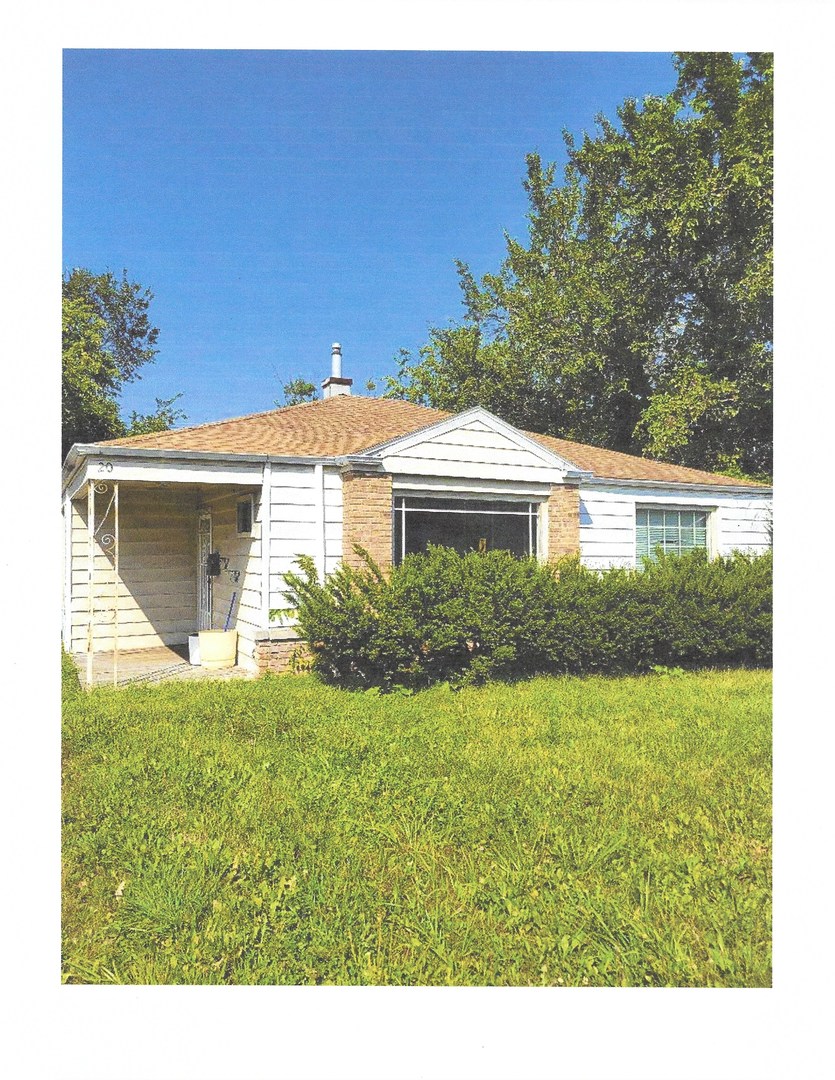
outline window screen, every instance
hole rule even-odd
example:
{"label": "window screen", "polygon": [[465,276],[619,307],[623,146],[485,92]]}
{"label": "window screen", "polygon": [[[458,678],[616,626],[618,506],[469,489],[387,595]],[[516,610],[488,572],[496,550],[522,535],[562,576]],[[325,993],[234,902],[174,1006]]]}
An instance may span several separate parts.
{"label": "window screen", "polygon": [[636,553],[640,564],[641,557],[653,557],[658,548],[667,553],[680,553],[697,548],[707,549],[707,511],[699,510],[679,510],[639,508],[636,512]]}
{"label": "window screen", "polygon": [[398,565],[405,555],[424,552],[429,544],[451,547],[463,554],[475,550],[506,550],[519,557],[537,554],[537,504],[522,501],[466,499],[440,499],[425,497],[398,497],[395,501],[394,544],[395,561]]}

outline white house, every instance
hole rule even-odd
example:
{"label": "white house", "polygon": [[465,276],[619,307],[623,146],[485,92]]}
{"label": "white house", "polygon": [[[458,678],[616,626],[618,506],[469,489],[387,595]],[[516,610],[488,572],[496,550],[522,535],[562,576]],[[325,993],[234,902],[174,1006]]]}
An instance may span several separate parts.
{"label": "white house", "polygon": [[270,610],[283,607],[283,577],[301,552],[313,557],[321,575],[331,573],[341,560],[355,561],[354,544],[360,544],[385,568],[434,540],[464,549],[497,547],[547,560],[575,551],[589,567],[631,566],[658,544],[675,552],[698,546],[723,556],[736,548],[760,554],[770,546],[772,489],[757,484],[518,430],[480,407],[455,415],[399,400],[353,396],[341,372],[340,349],[334,345],[332,376],[323,383],[323,400],[199,426],[72,447],[64,463],[62,489],[65,538],[63,641],[68,651],[78,653],[183,645],[196,630],[227,625],[238,629],[238,663],[253,670],[283,670],[299,640],[293,628],[270,622]]}

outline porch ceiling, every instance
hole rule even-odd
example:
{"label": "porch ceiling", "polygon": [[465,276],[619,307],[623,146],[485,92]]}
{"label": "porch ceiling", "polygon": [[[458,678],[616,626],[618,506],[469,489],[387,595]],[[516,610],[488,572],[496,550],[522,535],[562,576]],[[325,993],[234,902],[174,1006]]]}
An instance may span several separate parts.
{"label": "porch ceiling", "polygon": [[74,499],[86,488],[88,481],[149,485],[156,483],[172,485],[182,489],[193,487],[227,487],[227,492],[241,487],[248,491],[261,485],[263,478],[263,463],[249,460],[229,461],[200,458],[174,459],[141,457],[117,452],[119,448],[109,448],[94,456],[85,453],[69,477],[65,475],[63,493]]}
{"label": "porch ceiling", "polygon": [[[157,480],[137,480],[118,480],[121,493],[128,494],[132,491],[149,491],[172,492],[176,494],[178,502],[185,505],[192,505],[196,509],[209,506],[214,502],[240,494],[246,495],[260,493],[261,487],[259,483],[179,483]],[[73,494],[74,501],[86,500],[87,494],[86,483]],[[113,477],[102,477],[101,480],[109,486],[113,483]]]}

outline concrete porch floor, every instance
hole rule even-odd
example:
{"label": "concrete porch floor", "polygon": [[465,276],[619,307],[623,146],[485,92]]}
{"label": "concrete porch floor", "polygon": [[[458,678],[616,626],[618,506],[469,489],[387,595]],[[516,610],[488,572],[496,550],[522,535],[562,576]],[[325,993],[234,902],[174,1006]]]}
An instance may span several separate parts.
{"label": "concrete porch floor", "polygon": [[[117,686],[175,680],[255,678],[255,673],[238,666],[222,669],[211,669],[190,665],[188,658],[188,647],[185,645],[121,651],[118,656]],[[93,686],[113,685],[114,656],[112,652],[97,652],[93,658]],[[85,685],[87,656],[83,653],[74,653],[73,657],[83,687]]]}

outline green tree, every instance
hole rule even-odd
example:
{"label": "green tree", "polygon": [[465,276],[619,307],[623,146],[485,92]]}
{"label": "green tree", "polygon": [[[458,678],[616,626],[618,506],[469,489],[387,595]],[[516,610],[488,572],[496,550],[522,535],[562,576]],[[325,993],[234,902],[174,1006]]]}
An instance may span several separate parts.
{"label": "green tree", "polygon": [[457,263],[465,313],[461,324],[433,329],[418,357],[401,352],[398,375],[388,380],[388,393],[452,410],[480,404],[524,428],[699,467],[754,474],[772,471],[772,57],[768,54],[699,54],[675,54],[678,82],[671,95],[623,103],[616,124],[598,116],[598,130],[578,143],[565,133],[568,162],[559,183],[555,166],[529,154],[524,186],[529,200],[529,234],[525,244],[506,236],[507,255],[498,272],[476,281],[465,263]]}
{"label": "green tree", "polygon": [[120,281],[110,270],[98,275],[80,267],[64,274],[62,280],[62,456],[77,442],[91,442],[123,435],[168,429],[186,415],[172,406],[180,394],[168,400],[157,399],[157,410],[147,416],[133,413],[129,424],[125,424],[119,412],[118,398],[124,383],[139,379],[139,369],[156,357],[159,330],[150,323],[148,312],[153,295],[149,289],[129,280],[125,270]]}
{"label": "green tree", "polygon": [[62,458],[74,442],[93,442],[120,434],[123,429],[116,400],[111,387],[117,375],[112,359],[104,347],[105,321],[88,300],[81,298],[68,298],[65,294],[62,305]]}
{"label": "green tree", "polygon": [[183,396],[181,392],[168,399],[155,398],[156,407],[153,413],[147,414],[142,414],[132,411],[127,429],[127,434],[132,435],[147,434],[169,430],[177,423],[188,418],[185,413],[174,404]]}
{"label": "green tree", "polygon": [[315,400],[317,392],[314,384],[310,383],[299,376],[282,386],[283,397],[283,401],[276,401],[275,404],[281,406],[291,406]]}

